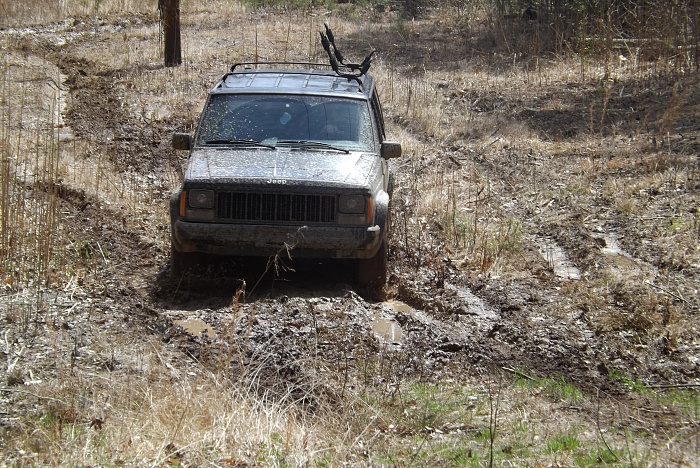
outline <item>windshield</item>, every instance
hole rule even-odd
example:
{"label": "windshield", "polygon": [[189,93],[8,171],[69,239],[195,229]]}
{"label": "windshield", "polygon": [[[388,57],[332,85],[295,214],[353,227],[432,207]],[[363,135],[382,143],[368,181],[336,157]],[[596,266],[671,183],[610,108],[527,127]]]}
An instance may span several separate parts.
{"label": "windshield", "polygon": [[[373,137],[368,105],[366,101],[323,96],[299,96],[259,94],[215,94],[210,97],[204,110],[198,131],[196,145],[249,144],[254,145],[258,143],[273,146],[286,146],[319,149],[339,148],[344,150],[365,151],[373,151]],[[318,142],[326,145],[312,145],[298,146],[299,142]]]}

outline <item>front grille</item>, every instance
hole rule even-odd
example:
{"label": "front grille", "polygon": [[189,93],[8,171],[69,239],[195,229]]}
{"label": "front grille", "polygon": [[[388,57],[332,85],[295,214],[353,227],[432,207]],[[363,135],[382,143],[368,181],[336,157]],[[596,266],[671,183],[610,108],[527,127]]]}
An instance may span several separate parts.
{"label": "front grille", "polygon": [[336,205],[336,196],[288,194],[235,192],[218,192],[217,197],[217,219],[225,221],[258,221],[312,223],[330,223],[335,221]]}

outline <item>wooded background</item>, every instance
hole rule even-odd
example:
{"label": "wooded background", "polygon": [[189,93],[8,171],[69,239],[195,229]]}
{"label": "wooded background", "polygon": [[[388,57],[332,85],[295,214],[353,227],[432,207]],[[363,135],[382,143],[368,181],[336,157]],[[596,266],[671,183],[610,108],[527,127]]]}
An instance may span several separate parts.
{"label": "wooded background", "polygon": [[417,17],[430,8],[454,8],[467,28],[477,9],[487,13],[486,17],[491,19],[490,28],[502,35],[528,34],[533,40],[527,42],[527,52],[536,53],[592,53],[611,52],[622,56],[634,54],[645,60],[670,59],[680,68],[698,70],[698,42],[697,27],[700,20],[700,0],[447,0],[404,0],[402,4],[405,18]]}

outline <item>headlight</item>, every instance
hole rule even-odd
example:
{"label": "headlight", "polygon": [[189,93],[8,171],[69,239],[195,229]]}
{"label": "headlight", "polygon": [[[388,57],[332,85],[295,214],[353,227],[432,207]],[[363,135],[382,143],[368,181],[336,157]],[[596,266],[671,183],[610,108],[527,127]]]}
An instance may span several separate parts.
{"label": "headlight", "polygon": [[364,196],[360,195],[341,195],[339,198],[339,212],[343,213],[352,214],[361,214],[365,212],[366,202]]}
{"label": "headlight", "polygon": [[214,192],[211,190],[206,190],[196,189],[189,191],[188,203],[191,208],[202,209],[210,209],[214,207]]}

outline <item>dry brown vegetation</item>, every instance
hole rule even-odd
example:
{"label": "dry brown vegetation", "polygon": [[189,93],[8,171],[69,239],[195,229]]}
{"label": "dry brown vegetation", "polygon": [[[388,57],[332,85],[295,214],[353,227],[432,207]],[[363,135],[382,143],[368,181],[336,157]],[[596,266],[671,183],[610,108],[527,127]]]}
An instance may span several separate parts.
{"label": "dry brown vegetation", "polygon": [[[485,2],[428,10],[412,21],[391,9],[344,4],[312,9],[271,7],[261,10],[230,1],[182,2],[183,66],[164,68],[156,2],[67,0],[51,3],[0,1],[0,280],[0,465],[369,466],[618,465],[695,466],[699,461],[700,235],[698,146],[700,93],[695,72],[686,60],[624,52],[542,54],[527,23],[513,17],[495,25]],[[402,142],[405,155],[398,163],[390,260],[389,302],[372,304],[353,292],[342,266],[287,263],[297,271],[275,270],[249,261],[231,266],[215,259],[204,277],[169,281],[167,195],[179,181],[184,157],[168,147],[173,131],[192,131],[208,88],[233,62],[264,59],[323,60],[316,33],[327,20],[347,55],[361,57],[372,47],[381,52],[371,71],[378,79],[392,137]],[[399,344],[377,335],[377,321],[400,328]]]}

